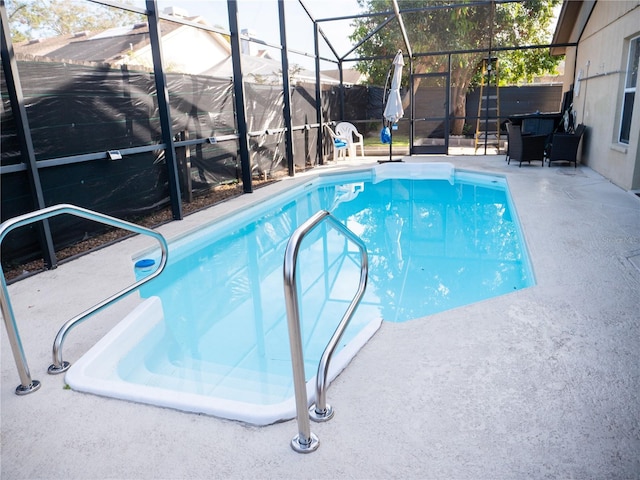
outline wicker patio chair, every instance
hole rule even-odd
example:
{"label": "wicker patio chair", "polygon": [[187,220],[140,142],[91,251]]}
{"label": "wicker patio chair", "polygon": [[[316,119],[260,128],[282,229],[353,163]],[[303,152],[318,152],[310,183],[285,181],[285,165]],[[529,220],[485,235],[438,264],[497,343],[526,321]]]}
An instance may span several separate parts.
{"label": "wicker patio chair", "polygon": [[532,161],[541,161],[541,166],[544,166],[544,155],[547,135],[522,135],[521,130],[521,126],[507,123],[508,142],[507,161],[509,165],[511,160],[519,161],[519,167],[521,167],[523,162],[528,162],[530,165]]}
{"label": "wicker patio chair", "polygon": [[550,167],[552,162],[568,162],[569,164],[574,163],[574,168],[577,168],[577,158],[579,145],[585,129],[585,125],[579,124],[576,128],[574,133],[554,133],[553,135],[551,144],[548,150],[548,166]]}

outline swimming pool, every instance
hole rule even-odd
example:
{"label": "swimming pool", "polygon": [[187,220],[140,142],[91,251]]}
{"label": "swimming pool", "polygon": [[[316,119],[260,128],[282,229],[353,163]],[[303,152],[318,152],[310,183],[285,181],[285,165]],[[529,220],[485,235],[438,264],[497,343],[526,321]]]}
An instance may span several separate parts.
{"label": "swimming pool", "polygon": [[[349,173],[321,175],[238,215],[229,217],[170,242],[169,262],[164,273],[141,290],[144,302],[67,371],[67,383],[76,390],[234,419],[261,425],[296,416],[283,290],[282,267],[285,245],[296,227],[322,208],[330,211],[365,242],[369,257],[369,282],[367,291],[341,341],[341,348],[332,362],[329,379],[334,378],[377,330],[383,320],[400,323],[530,286],[534,279],[506,182],[502,177],[457,170],[445,163],[409,164],[383,164]],[[299,259],[302,328],[308,396],[313,402],[315,373],[322,352],[357,288],[360,268],[358,249],[333,230],[319,227],[302,242]],[[154,252],[145,252],[145,258],[153,258]]]}

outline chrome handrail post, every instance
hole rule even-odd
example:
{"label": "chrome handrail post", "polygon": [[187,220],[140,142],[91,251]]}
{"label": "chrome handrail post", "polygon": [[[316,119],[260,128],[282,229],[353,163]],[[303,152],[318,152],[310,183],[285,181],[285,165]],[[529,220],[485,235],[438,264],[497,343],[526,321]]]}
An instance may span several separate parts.
{"label": "chrome handrail post", "polygon": [[[41,385],[38,380],[33,380],[31,377],[12,306],[3,270],[0,265],[0,273],[2,273],[0,295],[0,308],[21,383],[15,390],[16,395],[24,395],[34,392],[39,389]],[[0,246],[8,233],[14,229],[36,221],[47,218],[51,207],[39,211],[29,213],[7,220],[0,225]]]}
{"label": "chrome handrail post", "polygon": [[[296,413],[299,433],[292,439],[291,445],[294,450],[301,453],[308,453],[318,448],[319,442],[317,438],[310,430],[309,416],[316,421],[325,421],[332,418],[334,411],[326,402],[326,387],[330,360],[366,289],[368,274],[368,260],[366,247],[362,240],[336,219],[328,211],[320,210],[296,229],[290,238],[285,251],[283,272],[285,297],[292,362],[296,407]],[[298,289],[296,273],[297,261],[300,244],[304,236],[308,233],[324,219],[329,220],[333,227],[359,248],[361,256],[361,274],[357,292],[340,322],[323,353],[316,376],[316,406],[308,407],[298,299]]]}
{"label": "chrome handrail post", "polygon": [[[0,247],[5,236],[13,229],[61,214],[70,214],[133,232],[153,237],[159,242],[162,253],[160,263],[154,272],[77,316],[63,325],[54,342],[53,353],[54,364],[49,367],[48,372],[53,374],[60,373],[67,370],[71,364],[62,360],[62,344],[67,333],[73,326],[131,292],[160,274],[166,265],[168,256],[168,244],[162,235],[150,229],[136,225],[132,223],[69,204],[59,204],[12,218],[0,224]],[[21,382],[16,389],[16,394],[23,395],[37,390],[40,386],[40,382],[31,378],[10,299],[3,270],[0,266],[2,277],[0,281],[0,310],[2,314]]]}
{"label": "chrome handrail post", "polygon": [[[0,296],[0,308],[8,335],[9,341],[15,361],[21,383],[20,385],[16,387],[15,393],[19,395],[24,395],[36,391],[41,385],[39,381],[31,378],[26,358],[18,330],[13,310],[9,298],[8,290],[4,276],[4,271],[0,268],[2,274]],[[0,234],[0,244],[2,236]]]}
{"label": "chrome handrail post", "polygon": [[297,259],[300,243],[306,233],[312,229],[321,219],[330,214],[326,211],[320,211],[298,227],[288,241],[285,251],[283,270],[285,298],[293,373],[294,388],[296,404],[296,415],[299,433],[292,438],[291,445],[296,452],[303,453],[309,453],[316,450],[319,445],[319,440],[310,430],[310,423],[308,413],[308,404],[300,323],[296,269]]}

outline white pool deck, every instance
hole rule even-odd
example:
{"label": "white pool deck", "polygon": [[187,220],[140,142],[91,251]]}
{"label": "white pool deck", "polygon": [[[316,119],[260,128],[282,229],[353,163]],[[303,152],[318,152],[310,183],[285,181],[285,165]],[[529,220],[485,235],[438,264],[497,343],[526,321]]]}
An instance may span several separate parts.
{"label": "white pool deck", "polygon": [[[32,377],[43,382],[39,391],[21,397],[13,394],[19,380],[5,331],[2,335],[1,434],[1,479],[81,479],[354,478],[505,479],[572,478],[640,479],[640,198],[622,190],[587,167],[506,165],[503,156],[443,157],[413,157],[407,161],[449,161],[461,168],[506,175],[520,217],[536,276],[536,286],[476,304],[400,324],[386,323],[328,389],[328,401],[337,409],[333,421],[310,426],[321,442],[318,451],[307,455],[295,453],[288,444],[298,429],[295,420],[261,427],[65,390],[64,377],[47,375],[54,336],[63,322],[131,282],[130,256],[149,243],[136,237],[10,285],[9,289]],[[64,359],[74,362],[140,300],[132,296],[70,331],[64,349]],[[262,199],[290,186],[289,179],[158,228],[168,239],[241,205]],[[362,162],[351,161],[327,168],[342,168]]]}

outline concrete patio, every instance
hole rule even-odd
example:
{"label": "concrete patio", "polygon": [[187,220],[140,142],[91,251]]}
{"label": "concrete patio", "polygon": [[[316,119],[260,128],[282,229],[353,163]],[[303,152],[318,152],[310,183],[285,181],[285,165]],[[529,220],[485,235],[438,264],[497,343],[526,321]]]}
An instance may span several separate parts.
{"label": "concrete patio", "polygon": [[[448,161],[461,168],[506,175],[524,231],[538,284],[532,288],[402,324],[386,323],[328,389],[328,400],[337,409],[333,421],[311,426],[321,443],[316,453],[297,455],[288,444],[298,429],[294,420],[266,427],[254,427],[231,421],[79,393],[64,388],[64,377],[47,375],[54,335],[65,321],[133,281],[130,256],[151,243],[135,237],[9,286],[9,290],[32,376],[43,383],[39,391],[22,397],[13,394],[19,380],[5,331],[2,335],[1,476],[8,479],[87,479],[340,478],[521,479],[558,478],[640,479],[640,198],[622,190],[587,167],[551,167],[507,165],[502,156],[414,157],[406,161]],[[63,354],[73,363],[139,301],[134,294],[70,332]],[[158,228],[169,239],[225,213],[291,187],[295,177]],[[319,168],[334,169],[375,161],[370,159]]]}

